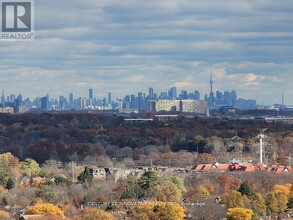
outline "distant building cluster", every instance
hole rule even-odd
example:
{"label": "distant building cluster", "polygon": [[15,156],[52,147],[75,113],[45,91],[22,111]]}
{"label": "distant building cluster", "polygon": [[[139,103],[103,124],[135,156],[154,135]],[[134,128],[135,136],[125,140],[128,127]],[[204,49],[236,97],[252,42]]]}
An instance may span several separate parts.
{"label": "distant building cluster", "polygon": [[252,100],[248,99],[248,100],[241,98],[237,99],[237,94],[235,90],[222,92],[217,90],[215,95],[213,89],[213,79],[212,74],[211,72],[210,81],[210,93],[205,95],[205,99],[204,99],[207,103],[208,107],[212,109],[218,109],[224,106],[228,106],[237,108],[238,109],[253,109],[257,108],[257,105],[256,100]]}
{"label": "distant building cluster", "polygon": [[[247,110],[248,115],[254,115],[258,112],[254,111],[261,111],[261,114],[256,114],[258,116],[270,111],[270,112],[282,110],[282,115],[292,115],[292,110],[285,108],[283,95],[282,98],[282,104],[275,104],[272,109],[269,107],[262,109],[256,104],[256,100],[237,98],[237,94],[235,90],[222,92],[218,91],[214,93],[212,72],[210,78],[210,93],[205,95],[204,99],[202,99],[199,91],[188,92],[182,89],[179,94],[176,87],[171,87],[168,91],[157,93],[150,86],[147,93],[139,92],[135,94],[126,95],[122,98],[112,98],[112,93],[108,92],[107,97],[101,98],[96,98],[94,94],[94,88],[88,89],[88,97],[75,97],[73,93],[69,93],[67,97],[60,95],[58,99],[54,98],[50,98],[49,94],[42,97],[36,97],[32,100],[29,98],[23,99],[22,94],[5,96],[3,89],[2,92],[0,107],[0,113],[14,113],[35,112],[60,111],[115,111],[121,113],[133,113],[144,112],[148,113],[161,112],[177,112],[206,115],[209,116],[211,112],[214,116],[219,114],[226,115],[233,115],[237,114],[241,111],[241,115],[245,115]],[[250,110],[254,112],[249,113]]]}

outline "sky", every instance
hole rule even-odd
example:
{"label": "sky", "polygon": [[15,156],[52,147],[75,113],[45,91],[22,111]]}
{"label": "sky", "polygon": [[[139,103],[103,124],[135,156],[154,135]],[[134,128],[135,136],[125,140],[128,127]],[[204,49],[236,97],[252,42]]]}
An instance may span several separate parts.
{"label": "sky", "polygon": [[105,98],[108,92],[112,92],[114,97],[122,98],[126,94],[137,94],[138,90],[147,93],[149,87],[153,87],[156,92],[166,91],[173,86],[177,86],[177,91],[186,90],[191,93],[199,89],[202,99],[209,90],[210,71],[213,69],[214,91],[236,90],[239,97],[257,100],[258,104],[268,104],[281,103],[282,92],[286,104],[293,104],[293,0],[273,0],[159,0],[62,0],[37,0],[35,4],[35,40],[31,42],[14,42],[0,41],[0,90],[5,89],[5,95],[22,93],[24,97],[44,96],[48,93],[55,98],[73,92],[75,97],[88,97],[88,88],[93,88],[95,98]]}

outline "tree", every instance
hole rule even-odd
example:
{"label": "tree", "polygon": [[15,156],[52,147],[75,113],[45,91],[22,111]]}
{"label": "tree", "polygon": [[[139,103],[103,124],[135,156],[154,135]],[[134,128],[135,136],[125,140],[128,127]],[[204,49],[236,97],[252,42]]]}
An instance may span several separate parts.
{"label": "tree", "polygon": [[240,192],[233,190],[231,190],[231,192],[225,195],[223,199],[225,203],[226,203],[229,208],[244,207],[244,202]]}
{"label": "tree", "polygon": [[245,195],[249,197],[253,194],[253,190],[249,185],[247,182],[243,182],[240,186],[240,187],[238,191],[243,195]]}
{"label": "tree", "polygon": [[106,212],[98,208],[96,208],[86,207],[86,209],[85,207],[80,215],[80,219],[85,220],[112,220],[114,219],[112,214]]}
{"label": "tree", "polygon": [[10,219],[10,217],[11,217],[9,213],[4,211],[0,210],[0,219]]}
{"label": "tree", "polygon": [[240,208],[229,208],[227,211],[227,219],[230,220],[251,220],[253,213],[254,212],[250,209]]}
{"label": "tree", "polygon": [[55,182],[54,180],[55,184],[59,185],[66,184],[68,186],[69,186],[73,183],[65,177],[61,176],[57,176],[59,177],[55,177]]}
{"label": "tree", "polygon": [[0,174],[1,174],[5,177],[10,176],[14,179],[18,179],[19,175],[20,168],[19,159],[11,154],[12,153],[3,153],[5,154],[0,154]]}
{"label": "tree", "polygon": [[157,184],[154,188],[154,193],[157,198],[157,200],[164,202],[179,202],[182,196],[181,190],[172,182],[169,180],[167,181],[166,181],[161,184]]}
{"label": "tree", "polygon": [[30,158],[29,158],[25,159],[25,161],[21,162],[20,163],[20,170],[22,174],[27,176],[30,177],[34,175],[39,175],[42,171],[42,170],[39,165],[36,161]]}
{"label": "tree", "polygon": [[64,212],[61,208],[57,207],[50,203],[42,203],[40,204],[36,204],[32,206],[27,207],[27,208],[25,213],[31,215],[43,214],[47,215],[60,216],[64,216]]}
{"label": "tree", "polygon": [[230,176],[226,174],[223,174],[217,177],[217,181],[221,186],[222,191],[225,193],[229,191],[230,189],[231,182],[231,178]]}
{"label": "tree", "polygon": [[278,213],[278,203],[277,198],[276,198],[274,193],[271,192],[267,194],[265,201],[266,201],[266,205],[270,211],[272,213],[276,213],[274,214]]}
{"label": "tree", "polygon": [[254,192],[251,196],[251,204],[255,215],[256,214],[258,216],[263,216],[265,214],[266,210],[266,205],[265,201],[263,197],[260,193]]}
{"label": "tree", "polygon": [[85,167],[84,172],[81,173],[77,178],[78,182],[83,183],[91,183],[93,178],[92,177],[91,175],[88,167]]}
{"label": "tree", "polygon": [[159,220],[183,220],[185,216],[184,212],[184,208],[178,204],[172,205],[168,203],[166,203],[166,204],[159,207],[157,211],[158,219]]}
{"label": "tree", "polygon": [[144,191],[140,186],[138,183],[138,180],[135,178],[128,178],[127,183],[127,185],[123,192],[121,196],[121,199],[131,199],[129,198],[139,199],[144,196]]}
{"label": "tree", "polygon": [[15,186],[15,181],[10,177],[7,182],[6,186],[6,190],[7,188],[8,190],[14,188]]}
{"label": "tree", "polygon": [[140,180],[139,181],[139,185],[140,185],[142,189],[147,191],[156,184],[156,183],[159,178],[159,177],[157,173],[153,171],[146,171],[142,176]]}
{"label": "tree", "polygon": [[207,153],[200,153],[198,157],[198,162],[201,163],[206,163],[204,164],[212,163],[214,160],[214,158],[211,154]]}
{"label": "tree", "polygon": [[290,197],[287,204],[288,208],[293,208],[293,197]]}

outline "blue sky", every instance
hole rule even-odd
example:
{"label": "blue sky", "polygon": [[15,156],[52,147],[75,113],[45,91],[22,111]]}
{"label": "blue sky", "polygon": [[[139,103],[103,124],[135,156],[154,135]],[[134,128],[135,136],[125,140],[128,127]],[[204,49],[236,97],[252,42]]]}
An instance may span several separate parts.
{"label": "blue sky", "polygon": [[271,104],[281,102],[281,95],[284,91],[286,104],[293,104],[293,21],[293,0],[278,1],[272,0],[224,0],[220,1],[216,0],[150,0],[146,1],[134,0],[81,0],[60,1],[54,0],[35,0],[35,42],[0,42],[0,89],[5,89],[5,94],[22,92],[25,97],[44,96],[47,92],[53,97],[71,92],[78,96],[87,97],[88,88],[94,88],[94,95],[98,98],[106,97],[107,92],[111,91],[115,97],[138,92],[146,92],[151,85],[157,92],[166,90],[173,86],[190,91],[199,90],[203,96],[209,89],[209,76],[212,67],[214,75],[214,88],[221,91],[236,89],[239,97],[257,99],[259,103]]}

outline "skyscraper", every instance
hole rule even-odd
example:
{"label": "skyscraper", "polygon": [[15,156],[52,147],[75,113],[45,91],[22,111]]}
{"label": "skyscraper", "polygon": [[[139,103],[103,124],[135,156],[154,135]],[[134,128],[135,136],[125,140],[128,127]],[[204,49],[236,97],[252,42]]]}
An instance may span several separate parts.
{"label": "skyscraper", "polygon": [[176,87],[172,87],[169,91],[169,98],[172,99],[176,99],[177,97],[177,88]]}
{"label": "skyscraper", "polygon": [[194,94],[195,100],[200,100],[200,92],[199,91],[195,91]]}
{"label": "skyscraper", "polygon": [[142,92],[138,92],[138,103],[137,101],[138,105],[138,109],[139,111],[144,110],[144,100]]}
{"label": "skyscraper", "polygon": [[41,100],[41,110],[43,111],[47,111],[48,107],[47,103],[48,105],[48,101],[46,95],[45,97],[42,97]]}
{"label": "skyscraper", "polygon": [[153,88],[149,87],[149,99],[154,99],[154,92]]}
{"label": "skyscraper", "polygon": [[5,93],[3,89],[2,91],[1,102],[4,107],[5,104]]}
{"label": "skyscraper", "polygon": [[73,106],[73,93],[70,93],[69,96],[69,107],[72,108]]}
{"label": "skyscraper", "polygon": [[134,94],[131,94],[130,99],[130,108],[134,109],[135,107],[136,109],[136,98]]}
{"label": "skyscraper", "polygon": [[93,89],[91,87],[89,90],[89,99],[93,100]]}
{"label": "skyscraper", "polygon": [[111,92],[108,92],[108,101],[107,99],[109,105],[110,104],[112,103]]}

